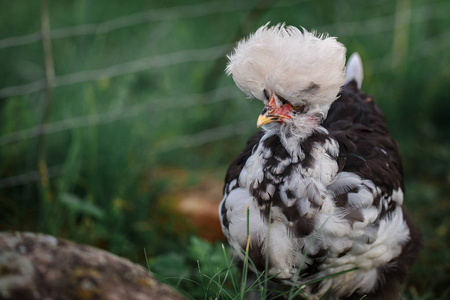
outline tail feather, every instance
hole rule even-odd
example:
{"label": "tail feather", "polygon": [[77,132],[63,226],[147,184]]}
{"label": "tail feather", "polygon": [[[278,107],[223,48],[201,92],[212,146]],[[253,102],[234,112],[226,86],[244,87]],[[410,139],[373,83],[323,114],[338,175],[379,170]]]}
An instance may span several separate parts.
{"label": "tail feather", "polygon": [[356,52],[354,52],[350,57],[347,64],[346,69],[346,84],[353,80],[355,80],[359,89],[361,89],[362,84],[363,80],[363,66],[362,61],[360,55]]}

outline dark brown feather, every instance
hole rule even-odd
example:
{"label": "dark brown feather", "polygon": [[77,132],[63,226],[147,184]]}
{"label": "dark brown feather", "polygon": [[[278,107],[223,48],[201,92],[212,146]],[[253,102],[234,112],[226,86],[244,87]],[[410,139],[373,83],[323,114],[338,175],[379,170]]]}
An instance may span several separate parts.
{"label": "dark brown feather", "polygon": [[403,189],[403,172],[401,159],[397,142],[390,136],[386,124],[384,114],[376,104],[373,98],[359,91],[356,85],[356,82],[352,81],[341,91],[339,99],[334,102],[331,106],[327,117],[322,125],[328,130],[330,135],[338,141],[340,148],[339,158],[341,157],[345,163],[342,167],[342,171],[357,173],[360,177],[372,180],[383,192],[390,195],[393,190],[397,190],[399,187]]}

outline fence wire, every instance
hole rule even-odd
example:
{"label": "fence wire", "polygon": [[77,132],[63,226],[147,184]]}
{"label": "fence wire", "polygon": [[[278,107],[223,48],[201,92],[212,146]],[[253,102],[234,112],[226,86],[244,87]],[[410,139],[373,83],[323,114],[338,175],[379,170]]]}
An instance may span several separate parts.
{"label": "fence wire", "polygon": [[[3,189],[17,186],[29,184],[33,182],[36,182],[40,180],[40,174],[38,170],[34,170],[36,171],[31,171],[23,174],[2,179],[0,179],[0,189]],[[51,178],[59,176],[62,174],[62,165],[57,165],[48,168],[48,178]]]}
{"label": "fence wire", "polygon": [[[447,19],[449,17],[445,15],[436,14],[435,11],[450,11],[450,2],[442,2],[444,3],[432,4],[426,4],[418,7],[410,8],[389,15],[361,21],[341,22],[318,27],[319,32],[333,32],[339,37],[344,37],[364,35],[377,34],[391,32],[400,27],[408,26],[412,24],[416,24],[438,19],[443,18]],[[397,17],[398,22],[395,21]]]}
{"label": "fence wire", "polygon": [[145,113],[152,113],[161,112],[169,109],[172,110],[197,106],[213,104],[222,101],[232,99],[233,95],[237,95],[237,89],[234,85],[217,89],[212,91],[184,96],[181,102],[179,96],[167,99],[154,99],[122,108],[99,114],[94,114],[69,118],[59,121],[18,131],[0,136],[0,146],[28,139],[42,135],[46,135],[74,129],[82,127],[86,127],[110,123],[129,118]]}
{"label": "fence wire", "polygon": [[[81,71],[55,77],[54,82],[54,87],[59,87],[84,82],[95,81],[151,69],[159,68],[182,63],[214,60],[220,57],[223,57],[224,53],[232,45],[220,45],[204,49],[188,50],[184,50],[172,53],[156,55],[128,62],[110,66],[106,68]],[[45,78],[31,83],[0,89],[0,98],[5,98],[13,96],[25,95],[30,93],[42,91],[45,87]]]}
{"label": "fence wire", "polygon": [[[155,21],[162,21],[187,18],[194,18],[214,14],[251,10],[255,4],[250,2],[244,1],[231,5],[223,1],[212,1],[204,3],[178,6],[168,8],[153,9],[142,12],[113,19],[104,22],[92,24],[86,24],[56,29],[52,29],[50,33],[52,40],[88,35],[93,35],[104,34],[112,31]],[[42,37],[41,32],[36,32],[30,34],[6,38],[0,40],[0,49],[17,46],[21,46],[41,41]],[[277,8],[294,6],[312,0],[298,0],[296,1],[279,1],[271,7]]]}
{"label": "fence wire", "polygon": [[[92,81],[119,76],[149,69],[190,62],[212,60],[223,57],[225,51],[233,45],[228,44],[216,46],[204,49],[190,50],[182,50],[177,52],[152,56],[129,62],[122,63],[101,69],[80,71],[58,76],[55,79],[55,87],[65,86],[77,83]],[[183,16],[196,17],[211,13],[225,12],[217,10],[222,5],[220,1],[212,1],[201,4],[148,11],[141,13],[123,17],[97,24],[89,24],[52,30],[51,35],[52,39],[88,34],[96,34],[105,33],[117,29],[139,24],[136,20],[150,20],[150,16],[155,16],[155,20],[175,18]],[[380,33],[395,30],[394,21],[396,17],[400,20],[395,26],[406,26],[413,23],[419,23],[438,18],[447,18],[437,14],[429,13],[433,11],[450,9],[450,3],[444,3],[429,5],[424,5],[420,7],[410,8],[392,15],[367,20],[360,22],[345,22],[319,27],[320,32],[335,32],[340,36],[345,36]],[[7,87],[0,89],[0,99],[15,96],[19,96],[41,91],[45,88],[45,78],[30,83]],[[311,0],[303,0],[290,3],[278,3],[274,7],[284,7],[301,3]],[[12,37],[0,41],[0,46],[13,43],[7,41],[16,39],[24,41],[24,37]],[[233,10],[246,10],[252,7],[239,7],[227,8]],[[39,35],[38,41],[42,39],[41,33],[34,33],[35,38]],[[414,18],[408,18],[414,12]]]}
{"label": "fence wire", "polygon": [[[208,129],[192,134],[186,135],[182,135],[159,142],[155,149],[149,155],[154,155],[178,149],[191,148],[201,146],[209,143],[216,142],[240,135],[248,135],[250,126],[254,124],[254,120],[250,121],[243,121]],[[29,184],[40,180],[40,175],[39,171],[35,170],[23,174],[0,179],[0,189],[9,188]],[[51,178],[63,175],[63,165],[56,165],[48,168],[48,177]]]}
{"label": "fence wire", "polygon": [[[408,62],[416,61],[428,56],[436,54],[438,52],[447,50],[450,46],[450,29],[437,35],[422,41],[416,45],[415,45],[409,50],[410,54],[402,61],[402,65]],[[394,56],[402,54],[393,52],[392,54],[386,55],[382,57],[373,59],[368,62],[373,67],[372,74],[376,74],[390,71],[393,69],[392,60]]]}
{"label": "fence wire", "polygon": [[[79,128],[111,123],[121,120],[134,117],[149,111],[156,112],[164,111],[169,107],[173,108],[190,107],[209,104],[231,99],[237,94],[235,86],[217,89],[210,92],[186,96],[175,105],[169,105],[177,99],[172,98],[159,101],[153,100],[99,114],[80,116],[67,119],[10,133],[0,136],[0,146],[6,145],[42,135],[46,135]],[[251,10],[255,4],[242,1],[237,4],[226,4],[222,1],[212,1],[204,3],[149,10],[135,14],[120,17],[94,24],[86,24],[50,30],[50,36],[52,40],[82,36],[106,34],[113,31],[152,22],[188,18],[193,18],[215,14]],[[176,52],[151,56],[98,69],[79,71],[55,77],[55,88],[78,83],[94,81],[182,63],[214,60],[222,57],[232,45],[226,44],[202,49],[181,50]],[[407,9],[394,14],[356,22],[344,22],[318,27],[319,31],[332,32],[339,36],[353,36],[391,32],[400,27],[449,17],[442,14],[436,14],[435,11],[450,11],[450,3],[443,2],[436,4],[428,4]],[[244,121],[203,130],[194,134],[182,135],[159,142],[151,154],[156,154],[177,149],[195,147],[249,133],[253,121]],[[413,61],[446,49],[450,46],[450,29],[412,46],[409,50],[408,61]],[[45,80],[41,79],[30,83],[0,88],[0,98],[25,95],[41,91],[45,88]],[[39,171],[31,171],[20,175],[0,179],[0,189],[28,184],[40,180]],[[42,40],[41,31],[30,34],[0,39],[0,49],[31,44]],[[392,69],[391,59],[398,53],[391,54],[368,62],[375,67],[374,72],[384,72]],[[288,2],[278,2],[270,7],[277,8],[294,6],[312,0],[300,0]],[[48,169],[49,177],[55,177],[63,174],[63,165],[56,165]],[[157,103],[166,103],[159,107]],[[208,103],[202,100],[209,99]]]}

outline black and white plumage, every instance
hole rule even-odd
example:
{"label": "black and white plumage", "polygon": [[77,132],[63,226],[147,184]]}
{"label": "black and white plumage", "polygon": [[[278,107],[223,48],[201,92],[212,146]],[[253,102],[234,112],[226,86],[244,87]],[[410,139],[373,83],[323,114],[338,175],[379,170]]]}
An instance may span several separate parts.
{"label": "black and white plumage", "polygon": [[325,276],[354,268],[359,269],[317,282],[304,288],[304,293],[314,300],[328,292],[333,299],[357,299],[366,294],[368,299],[397,299],[400,287],[419,250],[420,236],[407,217],[403,205],[403,181],[402,166],[397,143],[389,135],[383,114],[371,97],[361,92],[362,76],[362,65],[358,55],[352,55],[345,74],[345,47],[334,38],[316,35],[305,30],[279,25],[271,27],[265,25],[248,38],[240,42],[229,57],[227,72],[243,92],[264,102],[265,107],[258,120],[258,125],[264,129],[250,138],[244,149],[230,166],[225,179],[224,196],[219,208],[223,231],[233,249],[242,260],[247,242],[247,209],[249,213],[249,256],[259,271],[264,271],[267,255],[269,263],[269,276],[276,275],[276,280],[287,285],[301,285]]}

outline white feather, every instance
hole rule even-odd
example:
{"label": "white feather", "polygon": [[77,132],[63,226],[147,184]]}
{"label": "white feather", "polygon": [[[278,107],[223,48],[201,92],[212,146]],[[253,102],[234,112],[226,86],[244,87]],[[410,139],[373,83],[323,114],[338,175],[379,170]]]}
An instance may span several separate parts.
{"label": "white feather", "polygon": [[229,62],[226,69],[227,73],[232,76],[237,86],[250,97],[254,97],[264,101],[265,97],[263,90],[266,89],[294,103],[307,103],[311,105],[323,106],[326,110],[337,97],[339,91],[345,80],[344,68],[346,48],[333,37],[325,35],[317,36],[303,28],[301,30],[295,27],[279,24],[271,27],[267,24],[258,29],[255,33],[239,42],[233,53],[228,56]]}
{"label": "white feather", "polygon": [[264,237],[267,233],[267,227],[261,218],[259,208],[256,207],[252,197],[247,190],[240,188],[235,188],[228,196],[225,203],[227,211],[226,216],[229,221],[229,236],[238,243],[241,247],[245,247],[247,240],[247,234],[246,230],[241,230],[247,228],[247,208],[249,211],[249,221],[250,235],[254,238]]}
{"label": "white feather", "polygon": [[350,172],[340,172],[335,178],[333,183],[328,186],[329,191],[331,192],[333,196],[339,195],[349,191],[352,189],[357,187],[361,185],[362,180],[357,174]]}
{"label": "white feather", "polygon": [[358,208],[368,207],[372,205],[373,201],[373,196],[371,192],[367,189],[365,188],[360,188],[358,192],[356,193],[349,193],[348,196],[348,201],[351,206]]}
{"label": "white feather", "polygon": [[403,192],[401,188],[396,189],[398,190],[394,190],[391,197],[393,201],[395,201],[397,204],[402,205],[403,203]]}
{"label": "white feather", "polygon": [[363,66],[361,58],[357,52],[354,52],[350,57],[347,64],[346,71],[346,83],[351,82],[349,81],[355,80],[359,89],[361,89],[363,80]]}

